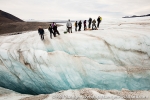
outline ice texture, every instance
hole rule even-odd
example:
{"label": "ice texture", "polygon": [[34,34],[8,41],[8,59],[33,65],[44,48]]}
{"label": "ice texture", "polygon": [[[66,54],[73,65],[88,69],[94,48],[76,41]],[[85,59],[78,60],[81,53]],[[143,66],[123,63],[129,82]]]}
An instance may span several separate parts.
{"label": "ice texture", "polygon": [[3,88],[0,87],[0,100],[69,100],[67,99],[72,100],[149,100],[150,96],[150,91],[131,91],[124,89],[120,91],[116,90],[103,90],[90,88],[80,89],[71,90],[61,91],[55,93],[49,94],[32,95],[22,94],[20,94],[10,90]]}
{"label": "ice texture", "polygon": [[99,30],[87,31],[76,32],[65,34],[63,33],[66,29],[65,25],[58,28],[60,32],[60,36],[51,39],[49,34],[48,29],[45,29],[45,39],[43,42],[37,32],[37,31],[28,32],[21,34],[16,35],[0,36],[0,86],[6,88],[22,93],[33,94],[40,94],[53,93],[58,91],[71,89],[94,88],[98,88],[104,90],[111,90],[113,89],[120,90],[123,88],[131,90],[150,90],[150,29],[150,19],[142,19],[129,21],[127,19],[115,21],[103,20],[100,26]]}

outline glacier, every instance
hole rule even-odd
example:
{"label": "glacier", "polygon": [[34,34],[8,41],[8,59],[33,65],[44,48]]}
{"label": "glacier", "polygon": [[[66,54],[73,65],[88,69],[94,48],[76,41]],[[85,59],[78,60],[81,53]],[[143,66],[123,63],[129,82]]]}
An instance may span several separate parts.
{"label": "glacier", "polygon": [[47,94],[57,92],[63,90],[75,89],[92,88],[97,88],[103,90],[122,90],[123,88],[131,90],[150,90],[150,33],[150,18],[138,18],[136,19],[118,19],[117,21],[113,20],[106,20],[104,19],[100,26],[99,30],[87,31],[76,32],[65,34],[63,33],[66,29],[65,25],[58,28],[61,35],[54,38],[50,40],[50,35],[47,29],[45,29],[45,39],[43,42],[37,32],[38,31],[25,32],[25,33],[16,35],[0,36],[0,86],[20,93],[27,94]]}

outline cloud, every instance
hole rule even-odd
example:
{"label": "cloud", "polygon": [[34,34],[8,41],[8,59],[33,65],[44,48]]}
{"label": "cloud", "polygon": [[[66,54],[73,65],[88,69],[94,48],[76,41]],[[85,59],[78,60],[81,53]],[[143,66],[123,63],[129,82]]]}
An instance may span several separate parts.
{"label": "cloud", "polygon": [[43,20],[66,19],[88,19],[89,17],[93,17],[95,18],[100,15],[103,17],[120,17],[128,15],[135,15],[148,14],[150,10],[150,0],[106,0],[62,0],[18,0],[0,0],[0,9],[10,13],[22,19],[30,19]]}
{"label": "cloud", "polygon": [[[101,9],[107,11],[111,11],[120,12],[127,15],[130,14],[130,15],[137,14],[144,14],[143,12],[145,12],[145,14],[149,13],[150,13],[149,10],[150,12],[150,8],[149,4],[150,6],[150,1],[148,0],[112,0],[108,2],[109,1],[102,0],[98,0],[99,4],[106,4],[107,6],[107,7]],[[145,9],[146,8],[148,9]]]}

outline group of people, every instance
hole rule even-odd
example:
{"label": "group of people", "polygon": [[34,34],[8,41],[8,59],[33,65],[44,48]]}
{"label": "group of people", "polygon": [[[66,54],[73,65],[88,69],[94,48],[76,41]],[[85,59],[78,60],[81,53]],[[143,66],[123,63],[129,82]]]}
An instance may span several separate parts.
{"label": "group of people", "polygon": [[[57,33],[59,35],[60,35],[59,31],[57,29],[57,24],[53,22],[52,25],[51,23],[48,29],[50,33],[50,37],[52,40],[52,33],[55,38]],[[44,29],[40,26],[38,30],[39,35],[40,35],[42,40],[44,40]]]}
{"label": "group of people", "polygon": [[91,22],[92,24],[92,30],[99,28],[99,26],[102,20],[102,17],[100,15],[97,19],[97,25],[96,27],[96,22],[95,18],[92,22],[92,18],[89,18],[89,29],[91,26]]}
{"label": "group of people", "polygon": [[57,33],[59,35],[60,35],[59,31],[57,29],[57,24],[53,22],[53,24],[50,24],[49,28],[48,29],[50,33],[50,37],[52,40],[52,33],[55,38]]}
{"label": "group of people", "polygon": [[[97,26],[96,24],[96,20],[94,19],[93,21],[92,18],[89,18],[88,23],[89,21],[88,28],[91,29],[91,23],[92,25],[92,30],[97,30],[95,29],[99,28],[99,26],[102,20],[102,17],[98,16],[97,21]],[[50,33],[50,37],[52,40],[52,33],[55,38],[57,33],[59,35],[60,35],[59,31],[57,29],[57,24],[53,22],[52,25],[51,23],[48,29]],[[72,33],[72,24],[70,20],[71,19],[69,19],[66,25],[67,29],[67,32]],[[78,28],[79,26],[78,31],[81,31],[82,23],[81,19],[79,22],[75,21],[75,31],[77,31],[77,26]],[[41,34],[41,39],[44,40],[44,29],[41,27],[39,27],[38,32],[40,36]],[[84,29],[85,30],[87,30],[86,21],[86,20],[83,21]]]}
{"label": "group of people", "polygon": [[[97,21],[97,27],[96,24],[96,20],[94,19],[93,21],[92,18],[89,18],[88,23],[89,21],[88,27],[90,30],[91,26],[91,22],[92,24],[92,30],[97,30],[95,29],[99,28],[99,26],[102,20],[102,17],[100,16],[98,16]],[[74,24],[75,26],[75,31],[77,31],[77,26],[78,28],[79,26],[78,31],[81,31],[82,23],[81,19],[78,23],[76,20]],[[66,25],[67,27],[67,32],[71,33],[70,32],[72,33],[72,23],[70,21],[70,19],[69,19]],[[85,19],[83,22],[84,30],[87,30],[86,21]]]}

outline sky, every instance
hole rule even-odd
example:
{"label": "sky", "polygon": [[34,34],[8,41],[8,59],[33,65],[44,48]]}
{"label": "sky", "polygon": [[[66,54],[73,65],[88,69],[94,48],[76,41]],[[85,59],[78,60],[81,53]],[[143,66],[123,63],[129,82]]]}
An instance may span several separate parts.
{"label": "sky", "polygon": [[102,16],[102,18],[120,18],[124,16],[139,15],[150,14],[150,0],[0,0],[0,10],[2,10],[18,17],[21,19],[26,20],[34,19],[35,20],[62,20],[73,19],[71,20],[89,19],[89,17],[96,18],[99,16]]}

